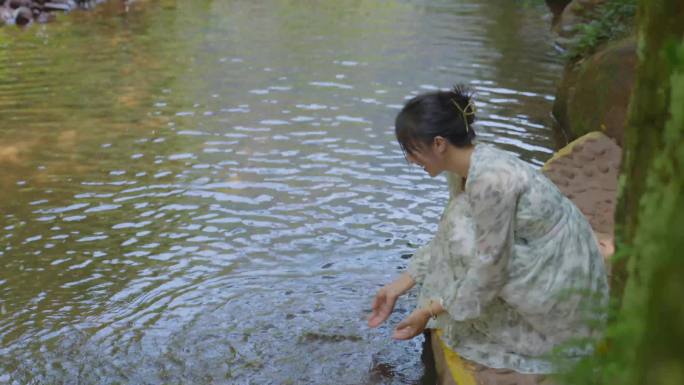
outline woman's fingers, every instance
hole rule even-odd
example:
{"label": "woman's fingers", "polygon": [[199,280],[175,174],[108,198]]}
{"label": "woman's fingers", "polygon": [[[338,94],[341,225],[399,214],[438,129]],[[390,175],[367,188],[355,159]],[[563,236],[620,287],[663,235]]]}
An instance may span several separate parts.
{"label": "woman's fingers", "polygon": [[372,328],[379,326],[381,324],[383,320],[381,316],[379,311],[376,309],[374,309],[368,319],[368,326]]}
{"label": "woman's fingers", "polygon": [[378,292],[373,301],[372,306],[372,312],[368,319],[368,326],[373,328],[378,326],[384,322],[389,317],[393,310],[396,298],[387,292],[386,288],[382,288]]}
{"label": "woman's fingers", "polygon": [[407,317],[398,324],[395,329],[392,338],[402,340],[412,339],[423,331],[427,322],[427,319],[423,319],[421,315],[418,311],[415,311]]}
{"label": "woman's fingers", "polygon": [[381,291],[377,293],[372,303],[372,310],[374,311],[378,309],[382,301],[382,299],[380,298],[384,297],[384,293]]}
{"label": "woman's fingers", "polygon": [[374,310],[369,318],[368,323],[369,327],[376,327],[383,323],[389,316],[392,310],[387,306],[381,305],[378,309]]}
{"label": "woman's fingers", "polygon": [[368,326],[372,328],[374,328],[380,325],[383,321],[383,319],[377,315],[375,314],[373,314],[368,320]]}
{"label": "woman's fingers", "polygon": [[405,324],[402,321],[395,329],[393,333],[393,339],[404,340],[411,339],[417,335],[416,328],[409,324]]}
{"label": "woman's fingers", "polygon": [[386,296],[382,290],[376,295],[373,301],[372,306],[372,312],[368,319],[368,326],[372,328],[379,326],[388,316],[384,314],[385,312],[384,305],[386,301]]}
{"label": "woman's fingers", "polygon": [[394,330],[393,334],[393,338],[402,340],[410,338],[410,335],[413,329],[411,325],[410,318],[407,318],[402,321],[398,324]]}

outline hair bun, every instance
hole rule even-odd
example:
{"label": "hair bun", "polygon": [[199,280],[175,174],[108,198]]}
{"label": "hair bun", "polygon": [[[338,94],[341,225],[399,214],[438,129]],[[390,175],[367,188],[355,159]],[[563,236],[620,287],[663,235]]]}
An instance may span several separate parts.
{"label": "hair bun", "polygon": [[464,119],[468,125],[472,124],[475,120],[475,114],[476,110],[473,98],[474,93],[472,89],[462,84],[458,84],[453,86],[450,92],[452,99],[453,104],[457,107],[462,114]]}

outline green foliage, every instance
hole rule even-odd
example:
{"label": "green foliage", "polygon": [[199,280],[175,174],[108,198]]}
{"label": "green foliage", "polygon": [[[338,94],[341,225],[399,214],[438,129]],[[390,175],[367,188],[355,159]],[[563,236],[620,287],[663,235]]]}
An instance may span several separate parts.
{"label": "green foliage", "polygon": [[659,135],[661,145],[654,150],[646,178],[645,188],[638,207],[638,226],[630,246],[619,242],[617,260],[629,258],[629,281],[621,304],[613,303],[610,310],[611,320],[607,329],[605,342],[601,343],[592,357],[584,360],[558,379],[564,384],[601,385],[618,384],[622,385],[643,384],[666,385],[684,383],[684,309],[681,302],[681,294],[684,287],[680,276],[684,273],[684,259],[681,255],[684,243],[681,231],[684,226],[684,178],[681,172],[684,168],[684,42],[670,42],[663,45],[662,57],[669,60],[670,75],[664,80],[670,96],[663,108],[669,117],[663,127],[639,127],[638,135]]}
{"label": "green foliage", "polygon": [[569,59],[576,59],[587,56],[596,51],[597,47],[607,41],[624,37],[632,31],[637,5],[637,0],[609,0],[595,10],[590,23],[578,25],[577,38],[573,46],[569,48],[568,55]]}
{"label": "green foliage", "polygon": [[654,158],[646,183],[646,190],[640,202],[641,206],[637,236],[634,243],[640,272],[630,271],[630,276],[640,277],[624,296],[634,303],[625,303],[633,307],[632,312],[643,316],[643,336],[638,346],[639,358],[636,363],[638,378],[636,383],[671,384],[681,384],[684,379],[684,314],[681,299],[682,287],[681,274],[684,270],[684,258],[680,255],[684,244],[681,230],[684,226],[684,219],[681,215],[684,210],[684,178],[681,173],[684,167],[684,42],[670,42],[665,43],[663,56],[669,59],[672,70],[670,79],[669,118],[662,133],[663,148]]}
{"label": "green foliage", "polygon": [[542,7],[546,7],[544,1],[540,0],[518,0],[518,5],[519,3],[521,7],[526,8]]}

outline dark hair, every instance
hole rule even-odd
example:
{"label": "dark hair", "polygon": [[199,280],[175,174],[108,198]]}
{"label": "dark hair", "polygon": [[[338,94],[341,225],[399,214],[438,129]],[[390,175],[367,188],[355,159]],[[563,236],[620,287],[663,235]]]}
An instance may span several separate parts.
{"label": "dark hair", "polygon": [[395,134],[400,145],[405,154],[409,154],[426,145],[430,145],[436,136],[442,136],[455,146],[464,147],[470,146],[476,135],[472,125],[475,120],[475,109],[472,99],[472,91],[461,85],[453,87],[450,91],[432,92],[418,95],[407,102],[395,119]]}

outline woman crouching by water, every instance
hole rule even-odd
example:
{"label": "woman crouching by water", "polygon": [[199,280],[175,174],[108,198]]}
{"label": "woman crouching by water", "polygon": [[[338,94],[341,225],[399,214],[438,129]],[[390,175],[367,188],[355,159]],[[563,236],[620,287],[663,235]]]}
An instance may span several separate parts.
{"label": "woman crouching by water", "polygon": [[475,112],[471,96],[459,86],[450,91],[436,92],[420,95],[408,101],[396,118],[396,136],[407,160],[420,166],[432,177],[448,171],[450,198],[434,238],[414,254],[405,273],[380,289],[374,299],[368,325],[376,328],[390,316],[397,298],[417,283],[421,285],[417,308],[394,328],[393,338],[410,339],[429,329],[441,384],[544,384],[545,375],[561,370],[560,363],[572,362],[591,353],[595,339],[601,335],[608,295],[607,277],[602,256],[591,226],[576,206],[543,174],[520,159],[490,145],[475,142],[473,126]]}

